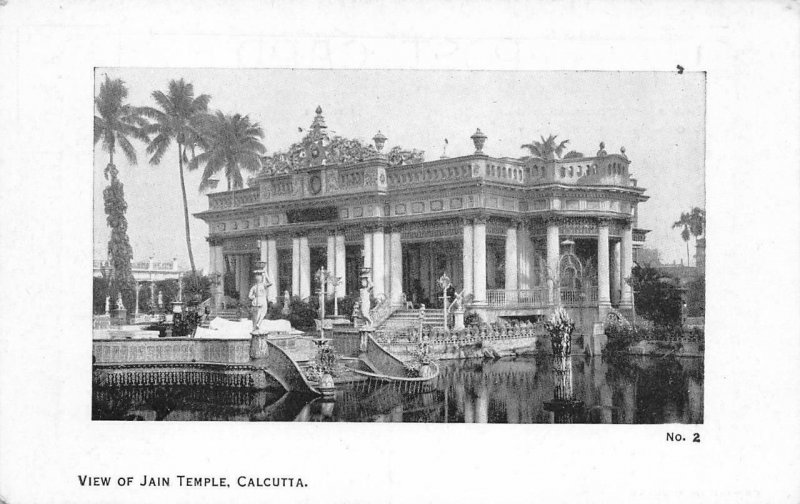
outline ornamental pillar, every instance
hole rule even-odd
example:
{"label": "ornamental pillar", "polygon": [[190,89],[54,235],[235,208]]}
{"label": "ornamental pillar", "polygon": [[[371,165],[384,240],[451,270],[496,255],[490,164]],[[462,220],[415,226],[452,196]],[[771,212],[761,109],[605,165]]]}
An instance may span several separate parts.
{"label": "ornamental pillar", "polygon": [[633,308],[634,302],[632,289],[627,280],[631,278],[633,265],[633,251],[632,228],[630,224],[626,224],[623,229],[621,248],[621,293],[620,306],[626,308]]}
{"label": "ornamental pillar", "polygon": [[531,267],[533,263],[532,258],[532,244],[527,226],[523,224],[518,229],[517,233],[518,281],[517,279],[518,289],[532,289],[531,280],[532,276]]}
{"label": "ornamental pillar", "polygon": [[462,259],[463,279],[463,289],[464,295],[474,293],[473,278],[473,224],[469,221],[465,219],[463,223]]}
{"label": "ornamental pillar", "polygon": [[402,303],[403,291],[403,263],[402,256],[401,233],[400,231],[393,229],[390,236],[390,250],[391,258],[389,266],[390,270],[390,290],[392,303],[398,305]]}
{"label": "ornamental pillar", "polygon": [[[336,272],[336,264],[335,235],[333,231],[329,231],[327,238],[326,257],[326,269],[330,274],[335,276]],[[335,296],[335,292],[328,292],[329,297]],[[326,291],[330,287],[325,286]]]}
{"label": "ornamental pillar", "polygon": [[610,305],[609,263],[609,227],[608,222],[600,221],[598,225],[597,255],[598,259],[598,305]]}
{"label": "ornamental pillar", "polygon": [[485,305],[487,301],[486,296],[487,275],[486,266],[486,218],[476,218],[473,225],[473,284],[474,304],[479,305]]}
{"label": "ornamental pillar", "polygon": [[246,255],[237,255],[237,279],[238,283],[237,288],[239,295],[240,302],[246,302],[248,299],[250,285],[249,284],[250,256]]}
{"label": "ornamental pillar", "polygon": [[518,288],[518,273],[517,224],[513,223],[506,229],[505,252],[505,290],[510,291],[516,291]]}
{"label": "ornamental pillar", "polygon": [[382,227],[378,227],[373,231],[372,252],[372,269],[373,293],[375,297],[385,293],[385,273],[384,269],[385,253],[384,232]]}
{"label": "ornamental pillar", "polygon": [[340,283],[336,287],[335,293],[336,297],[346,297],[346,258],[345,237],[343,231],[338,231],[335,236],[335,276],[340,278]]}
{"label": "ornamental pillar", "polygon": [[278,260],[277,243],[274,238],[269,238],[266,240],[267,250],[267,262],[266,266],[267,274],[272,284],[267,289],[268,301],[275,303],[277,301],[279,281],[279,267]]}
{"label": "ornamental pillar", "polygon": [[307,236],[302,236],[299,241],[300,253],[300,298],[304,300],[308,298],[311,294],[311,282],[310,259],[310,250]]}
{"label": "ornamental pillar", "polygon": [[621,245],[620,241],[615,241],[611,246],[611,266],[610,268],[611,302],[616,305],[620,302],[621,290]]}
{"label": "ornamental pillar", "polygon": [[372,269],[372,233],[365,229],[364,235],[363,252],[363,268],[367,268]]}
{"label": "ornamental pillar", "polygon": [[291,285],[292,291],[292,296],[300,296],[300,237],[292,237],[292,281]]}
{"label": "ornamental pillar", "polygon": [[555,305],[560,304],[559,285],[560,287],[559,276],[560,241],[558,224],[554,221],[548,221],[547,226],[546,261],[547,265],[547,275],[548,297],[550,304]]}
{"label": "ornamental pillar", "polygon": [[[224,285],[225,271],[223,249],[222,245],[217,243],[211,242],[209,249],[209,269],[212,274],[216,274],[218,279],[217,283],[212,286],[212,304],[215,310],[220,310],[222,307],[222,303],[224,295]],[[155,282],[151,283],[151,305],[156,307],[155,296]]]}

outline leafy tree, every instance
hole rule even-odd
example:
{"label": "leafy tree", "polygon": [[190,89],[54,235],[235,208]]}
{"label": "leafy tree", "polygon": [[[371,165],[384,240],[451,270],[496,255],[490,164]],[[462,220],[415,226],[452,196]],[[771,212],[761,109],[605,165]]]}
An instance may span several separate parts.
{"label": "leafy tree", "polygon": [[132,250],[127,233],[127,221],[125,215],[128,206],[125,201],[123,184],[118,179],[119,172],[114,164],[114,155],[118,146],[132,166],[137,163],[136,151],[130,141],[130,137],[147,143],[148,137],[145,130],[146,122],[142,115],[141,110],[125,103],[129,91],[121,79],[110,79],[107,75],[95,99],[95,106],[97,113],[94,117],[94,144],[101,142],[103,150],[109,153],[109,162],[104,171],[104,175],[110,184],[103,191],[105,212],[107,216],[107,223],[111,230],[111,234],[108,244],[108,256],[112,269],[109,285],[109,296],[114,300],[121,292],[125,306],[131,306],[135,299],[135,285],[131,269]]}
{"label": "leafy tree", "polygon": [[556,157],[561,158],[562,151],[564,151],[569,140],[566,140],[556,143],[557,135],[550,134],[546,140],[543,136],[540,136],[540,141],[534,141],[531,143],[521,145],[521,149],[526,149],[530,152],[531,156],[547,160],[552,160]]}
{"label": "leafy tree", "polygon": [[200,189],[209,187],[213,176],[224,170],[229,190],[243,187],[244,182],[241,170],[254,173],[261,169],[261,159],[267,150],[262,142],[264,131],[257,122],[251,122],[248,116],[239,114],[227,115],[218,110],[215,114],[205,114],[201,120],[200,132],[204,147],[204,152],[199,154],[190,161],[188,167],[191,171],[204,166]]}
{"label": "leafy tree", "polygon": [[632,271],[631,284],[635,294],[636,312],[659,326],[674,326],[680,324],[681,312],[681,296],[675,279],[650,266],[635,265]]}
{"label": "leafy tree", "polygon": [[687,256],[687,267],[690,261],[689,248],[689,241],[692,236],[695,240],[703,235],[705,230],[705,218],[706,220],[705,210],[694,206],[689,212],[682,212],[679,220],[673,223],[672,228],[681,228],[681,237],[686,242]]}
{"label": "leafy tree", "polygon": [[197,121],[206,111],[211,97],[206,94],[195,96],[192,84],[181,79],[169,81],[167,92],[154,91],[151,95],[159,108],[146,107],[142,108],[142,113],[155,122],[147,126],[146,131],[154,136],[147,147],[147,153],[150,157],[150,164],[158,165],[174,140],[177,144],[178,160],[187,249],[192,272],[196,274],[196,269],[191,244],[189,217],[184,175],[184,163],[188,162],[187,149],[193,154],[196,146],[202,146],[202,140],[197,131]]}
{"label": "leafy tree", "polygon": [[581,158],[585,157],[583,153],[576,151],[572,150],[563,156],[563,159],[568,159]]}

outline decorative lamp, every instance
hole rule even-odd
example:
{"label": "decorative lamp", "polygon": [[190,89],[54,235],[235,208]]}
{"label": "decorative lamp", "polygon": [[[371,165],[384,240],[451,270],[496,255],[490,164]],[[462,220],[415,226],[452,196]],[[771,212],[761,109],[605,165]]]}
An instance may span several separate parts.
{"label": "decorative lamp", "polygon": [[373,139],[377,152],[381,152],[387,140],[387,137],[381,133],[380,129],[375,136],[374,135]]}
{"label": "decorative lamp", "polygon": [[486,140],[487,136],[478,128],[474,134],[470,137],[472,140],[476,149],[476,154],[483,154],[482,150]]}

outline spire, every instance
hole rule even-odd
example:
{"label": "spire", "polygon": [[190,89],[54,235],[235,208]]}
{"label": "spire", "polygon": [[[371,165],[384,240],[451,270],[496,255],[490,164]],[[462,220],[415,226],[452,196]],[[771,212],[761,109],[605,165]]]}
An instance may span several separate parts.
{"label": "spire", "polygon": [[317,106],[316,111],[316,115],[310,127],[310,136],[312,141],[323,139],[328,140],[327,128],[322,112],[321,106]]}

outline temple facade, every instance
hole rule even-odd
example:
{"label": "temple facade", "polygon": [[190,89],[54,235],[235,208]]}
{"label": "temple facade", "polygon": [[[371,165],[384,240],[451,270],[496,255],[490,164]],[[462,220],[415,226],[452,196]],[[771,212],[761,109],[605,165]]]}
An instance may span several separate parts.
{"label": "temple facade", "polygon": [[472,155],[423,161],[421,153],[394,148],[384,152],[387,138],[378,131],[371,146],[329,135],[320,107],[305,138],[284,154],[264,158],[264,168],[245,188],[209,194],[209,208],[195,215],[209,225],[210,271],[220,275],[213,300],[218,307],[225,296],[246,299],[254,266],[262,261],[273,284],[268,291],[270,301],[288,294],[304,298],[317,294],[316,272],[322,267],[341,280],[334,288],[337,298],[357,292],[359,270],[369,268],[375,296],[395,306],[440,307],[444,297],[438,279],[446,273],[457,292],[463,292],[467,307],[486,319],[545,316],[556,304],[581,311],[581,316],[601,321],[613,306],[624,313],[633,309],[633,293],[625,280],[632,272],[634,249],[642,246],[647,231],[637,228],[638,205],[648,198],[630,175],[630,161],[622,147],[619,153],[607,153],[602,142],[596,156],[555,159],[492,157],[483,151],[488,137],[478,129],[471,137],[476,150]]}

